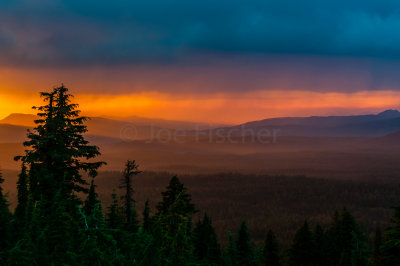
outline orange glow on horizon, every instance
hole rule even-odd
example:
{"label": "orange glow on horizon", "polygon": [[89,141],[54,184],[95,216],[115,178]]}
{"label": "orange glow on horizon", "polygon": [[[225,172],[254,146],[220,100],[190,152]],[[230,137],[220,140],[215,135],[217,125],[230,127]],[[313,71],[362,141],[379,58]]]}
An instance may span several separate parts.
{"label": "orange glow on horizon", "polygon": [[[183,67],[179,66],[152,67],[148,66],[130,66],[110,68],[103,67],[59,68],[24,68],[0,67],[0,119],[12,113],[36,113],[30,108],[35,105],[41,105],[39,91],[45,91],[64,82],[70,90],[84,115],[93,116],[127,117],[132,116],[201,122],[234,124],[273,117],[322,115],[349,115],[377,113],[387,109],[396,109],[400,107],[400,93],[394,85],[384,80],[378,90],[366,90],[373,81],[366,68],[353,72],[350,81],[346,83],[346,76],[322,76],[310,70],[303,73],[301,68],[293,66],[288,70],[285,65],[266,78],[264,69],[254,67],[247,69],[231,62],[220,62],[215,65]],[[252,90],[246,91],[250,86]],[[309,88],[313,85],[314,89]]]}
{"label": "orange glow on horizon", "polygon": [[[118,117],[139,116],[143,117],[202,122],[235,124],[255,120],[273,117],[290,116],[333,115],[346,115],[372,113],[380,112],[386,109],[399,107],[400,99],[400,92],[392,91],[363,91],[351,93],[328,93],[305,91],[276,91],[259,91],[250,93],[200,94],[171,94],[155,92],[126,94],[120,95],[98,94],[76,94],[74,101],[79,104],[83,114],[90,116],[107,116]],[[0,117],[4,117],[12,113],[35,113],[31,106],[41,104],[38,94],[28,94],[23,97],[21,95],[7,94],[3,92],[0,96]]]}

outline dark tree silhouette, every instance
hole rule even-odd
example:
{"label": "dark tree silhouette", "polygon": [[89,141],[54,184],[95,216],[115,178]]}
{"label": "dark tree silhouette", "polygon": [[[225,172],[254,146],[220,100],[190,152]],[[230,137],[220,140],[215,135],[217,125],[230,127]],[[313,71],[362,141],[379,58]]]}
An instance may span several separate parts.
{"label": "dark tree silhouette", "polygon": [[[86,172],[94,178],[97,174],[97,169],[105,162],[92,162],[100,153],[98,147],[90,145],[83,135],[87,130],[84,123],[88,118],[79,116],[79,111],[76,104],[71,103],[71,96],[66,87],[62,86],[41,94],[46,105],[37,108],[39,119],[35,120],[36,126],[34,130],[28,132],[28,139],[24,144],[26,148],[25,155],[14,157],[24,163],[19,182],[19,190],[21,191],[19,208],[25,208],[26,218],[24,223],[28,224],[27,233],[23,235],[18,244],[19,249],[13,251],[34,255],[32,260],[41,265],[60,264],[66,263],[73,264],[79,253],[79,246],[85,234],[87,218],[80,214],[81,201],[76,194],[81,192],[88,193],[87,183],[82,176],[82,172]],[[29,192],[25,196],[27,186]],[[22,207],[27,200],[26,207]],[[18,217],[22,217],[21,210]],[[25,165],[27,171],[25,175]],[[23,184],[27,180],[27,184]]]}
{"label": "dark tree silhouette", "polygon": [[394,207],[394,215],[392,219],[392,225],[385,233],[385,238],[386,238],[382,247],[384,265],[400,265],[400,206],[396,206],[398,207]]}
{"label": "dark tree silhouette", "polygon": [[88,194],[87,198],[84,204],[84,209],[83,207],[86,216],[87,216],[91,215],[93,211],[95,211],[95,206],[101,202],[98,200],[98,196],[95,190],[96,186],[94,183],[94,178],[92,178]]}
{"label": "dark tree silhouette", "polygon": [[235,241],[234,240],[233,234],[230,232],[228,232],[228,243],[224,253],[224,264],[228,266],[234,266],[238,265],[237,258],[238,260],[238,255]]}
{"label": "dark tree silhouette", "polygon": [[280,254],[280,249],[278,241],[275,235],[272,230],[269,230],[267,234],[263,251],[264,265],[269,266],[279,266],[281,265]]}
{"label": "dark tree silhouette", "polygon": [[2,184],[4,180],[0,171],[0,263],[5,263],[6,259],[6,255],[5,252],[10,246],[12,240],[11,237],[11,224],[10,224],[12,216],[9,210],[9,205],[7,200],[3,192],[2,188]]}
{"label": "dark tree silhouette", "polygon": [[109,210],[108,211],[106,215],[106,219],[108,226],[112,229],[122,229],[124,224],[124,220],[120,210],[119,204],[115,190],[112,195],[112,201],[111,205],[107,208]]}
{"label": "dark tree silhouette", "polygon": [[307,266],[315,264],[315,245],[313,239],[312,233],[309,228],[308,222],[306,220],[301,228],[297,231],[292,244],[290,248],[289,264],[293,266]]}
{"label": "dark tree silhouette", "polygon": [[163,198],[161,202],[157,205],[157,209],[159,214],[164,214],[169,212],[171,207],[174,206],[174,211],[182,215],[187,216],[192,214],[196,212],[194,204],[192,204],[191,200],[191,196],[187,192],[187,190],[175,175],[171,180],[165,192],[162,192],[162,196]]}
{"label": "dark tree silhouette", "polygon": [[120,188],[124,189],[125,193],[123,197],[122,196],[124,204],[123,206],[125,215],[126,223],[126,228],[132,232],[136,232],[138,227],[137,213],[134,207],[135,203],[133,196],[134,192],[133,187],[133,177],[141,173],[142,172],[138,170],[138,166],[133,159],[132,161],[128,160],[126,163],[125,168],[123,173],[123,177],[121,180]]}
{"label": "dark tree silhouette", "polygon": [[28,133],[28,141],[24,142],[24,146],[31,148],[26,151],[24,156],[18,156],[14,159],[21,160],[30,167],[29,178],[29,188],[33,194],[35,201],[43,197],[51,202],[58,191],[62,194],[64,198],[69,198],[73,192],[87,192],[87,182],[82,178],[81,171],[87,172],[92,176],[96,176],[97,170],[105,162],[88,162],[87,160],[97,157],[100,153],[97,146],[93,146],[88,144],[83,135],[88,130],[84,124],[88,117],[79,116],[78,105],[71,103],[72,96],[66,87],[62,86],[54,89],[51,93],[42,92],[41,95],[47,104],[42,107],[33,107],[39,111],[38,115],[41,119],[35,120],[36,126],[34,130]]}
{"label": "dark tree silhouette", "polygon": [[327,242],[329,242],[329,239],[327,239],[327,236],[324,230],[320,224],[317,224],[313,232],[313,236],[315,247],[315,265],[321,265],[319,266],[329,265],[328,251]]}
{"label": "dark tree silhouette", "polygon": [[238,234],[236,242],[237,258],[238,265],[254,265],[255,261],[252,244],[251,244],[250,240],[250,236],[248,228],[246,222],[242,221]]}
{"label": "dark tree silhouette", "polygon": [[195,256],[197,256],[200,261],[202,261],[208,265],[219,265],[221,262],[221,253],[220,246],[217,239],[210,217],[206,214],[204,214],[203,220],[199,220],[196,225],[193,232],[194,252]]}
{"label": "dark tree silhouette", "polygon": [[19,238],[22,236],[25,231],[26,227],[26,223],[25,222],[27,218],[28,196],[29,198],[28,189],[28,179],[27,170],[25,164],[22,164],[21,171],[17,183],[17,205],[14,212],[14,229],[17,235],[16,238],[20,239]]}
{"label": "dark tree silhouette", "polygon": [[144,209],[143,212],[143,229],[147,232],[151,231],[150,230],[151,223],[150,210],[150,205],[149,207],[150,202],[148,198],[145,203]]}
{"label": "dark tree silhouette", "polygon": [[165,192],[162,192],[163,199],[157,206],[158,212],[154,221],[154,231],[156,232],[155,237],[161,239],[160,249],[161,251],[162,263],[166,265],[187,265],[193,258],[193,250],[191,238],[191,222],[192,216],[195,211],[195,207],[191,200],[191,196],[188,194],[186,189],[175,175],[171,180]]}

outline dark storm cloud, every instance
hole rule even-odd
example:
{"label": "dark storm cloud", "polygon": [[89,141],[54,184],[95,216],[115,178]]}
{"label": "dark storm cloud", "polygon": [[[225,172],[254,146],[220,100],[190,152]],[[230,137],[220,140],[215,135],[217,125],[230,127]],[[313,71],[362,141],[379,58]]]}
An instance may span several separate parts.
{"label": "dark storm cloud", "polygon": [[398,58],[400,54],[400,3],[396,1],[351,1],[347,0],[329,1],[316,0],[288,1],[202,0],[168,0],[131,1],[123,0],[108,1],[104,0],[1,0],[0,5],[0,64],[27,65],[80,64],[112,64],[165,63],[206,54],[232,54],[236,55],[257,54],[300,54],[356,56],[384,58]]}

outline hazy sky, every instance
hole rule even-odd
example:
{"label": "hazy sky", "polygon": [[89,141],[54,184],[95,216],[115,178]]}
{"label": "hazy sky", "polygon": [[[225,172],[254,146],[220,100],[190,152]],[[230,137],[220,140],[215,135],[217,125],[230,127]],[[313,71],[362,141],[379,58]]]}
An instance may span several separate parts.
{"label": "hazy sky", "polygon": [[400,106],[400,1],[344,1],[298,1],[204,0],[200,1],[156,0],[139,1],[115,0],[111,1],[97,0],[1,0],[0,5],[0,118],[12,112],[30,112],[30,106],[37,103],[38,91],[45,90],[64,82],[77,97],[82,109],[89,115],[134,115],[175,119],[234,123],[274,116],[301,115],[352,114],[376,112]]}

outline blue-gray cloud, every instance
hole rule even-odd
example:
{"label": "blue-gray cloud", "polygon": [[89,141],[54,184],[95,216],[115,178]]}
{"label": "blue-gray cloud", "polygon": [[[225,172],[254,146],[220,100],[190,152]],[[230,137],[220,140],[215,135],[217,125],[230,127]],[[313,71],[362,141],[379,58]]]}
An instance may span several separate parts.
{"label": "blue-gray cloud", "polygon": [[400,54],[400,1],[352,0],[324,1],[318,0],[290,1],[248,0],[184,0],[149,0],[145,1],[125,0],[2,0],[0,4],[0,64],[29,65],[78,64],[123,64],[175,62],[187,57],[205,54],[301,54],[355,56],[398,59]]}

